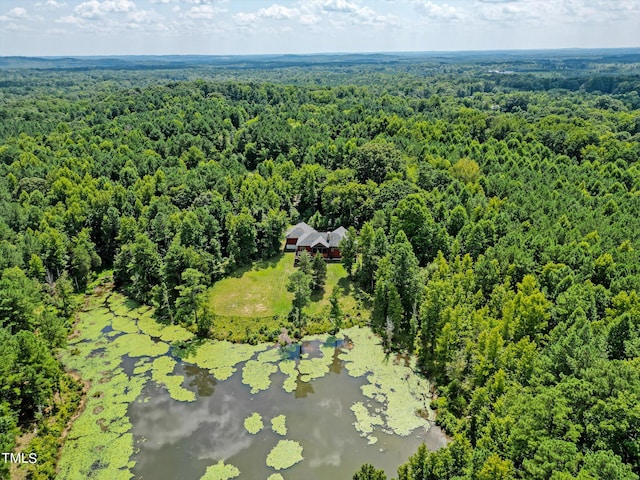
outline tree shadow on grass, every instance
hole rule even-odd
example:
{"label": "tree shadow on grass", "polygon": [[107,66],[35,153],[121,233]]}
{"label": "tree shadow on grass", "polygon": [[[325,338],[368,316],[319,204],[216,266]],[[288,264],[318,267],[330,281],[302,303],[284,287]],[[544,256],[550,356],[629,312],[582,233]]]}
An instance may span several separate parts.
{"label": "tree shadow on grass", "polygon": [[[253,267],[252,270],[258,270],[270,268],[275,268],[285,255],[284,253],[280,253],[270,258],[259,260],[253,263]],[[292,263],[294,260],[293,255],[290,255]]]}
{"label": "tree shadow on grass", "polygon": [[310,297],[311,302],[318,302],[322,300],[324,296],[325,292],[325,288],[324,287],[316,290],[312,290]]}
{"label": "tree shadow on grass", "polygon": [[249,264],[247,265],[241,266],[234,269],[228,276],[228,277],[239,278],[243,276],[244,274],[253,269],[253,264]]}
{"label": "tree shadow on grass", "polygon": [[340,278],[336,285],[342,290],[343,295],[350,295],[353,291],[353,282],[346,277]]}
{"label": "tree shadow on grass", "polygon": [[[281,253],[266,259],[261,259],[242,266],[238,267],[232,271],[229,275],[229,277],[238,278],[242,277],[246,273],[250,271],[264,270],[270,268],[275,268],[282,259],[285,253]],[[294,260],[293,255],[289,253],[292,264]]]}

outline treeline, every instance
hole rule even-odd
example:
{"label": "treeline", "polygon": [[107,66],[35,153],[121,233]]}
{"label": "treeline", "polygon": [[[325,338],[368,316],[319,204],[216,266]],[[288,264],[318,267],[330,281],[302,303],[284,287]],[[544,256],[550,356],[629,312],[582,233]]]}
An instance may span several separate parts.
{"label": "treeline", "polygon": [[[403,479],[468,477],[494,475],[549,479],[551,472],[564,472],[565,478],[617,478],[633,477],[639,471],[640,383],[638,376],[640,253],[638,229],[640,174],[640,119],[632,94],[606,95],[581,92],[514,92],[508,88],[480,89],[482,76],[450,82],[447,74],[427,80],[404,73],[374,85],[317,86],[231,81],[170,82],[137,89],[90,81],[70,94],[57,94],[57,87],[5,103],[0,138],[0,314],[4,370],[0,380],[3,451],[11,451],[16,425],[27,425],[54,406],[62,370],[52,354],[64,341],[74,306],[74,292],[82,294],[99,270],[113,269],[116,285],[137,300],[155,306],[159,318],[191,325],[206,336],[211,319],[199,310],[194,296],[238,266],[279,253],[285,227],[302,219],[318,229],[350,226],[350,242],[342,246],[347,269],[373,305],[372,322],[389,347],[417,353],[423,372],[436,380],[439,423],[456,438],[452,446],[433,455],[421,449],[400,474]],[[37,371],[33,380],[20,377]]]}

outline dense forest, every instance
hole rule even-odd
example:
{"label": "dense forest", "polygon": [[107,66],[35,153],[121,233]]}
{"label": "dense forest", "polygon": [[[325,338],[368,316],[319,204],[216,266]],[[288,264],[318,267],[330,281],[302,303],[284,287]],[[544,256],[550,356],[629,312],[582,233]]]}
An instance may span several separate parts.
{"label": "dense forest", "polygon": [[[434,380],[437,420],[453,441],[436,453],[420,447],[398,471],[398,479],[637,479],[640,474],[640,68],[637,52],[626,55],[479,56],[454,58],[385,57],[271,61],[210,66],[201,60],[171,69],[165,64],[85,65],[4,61],[0,76],[0,452],[13,452],[17,437],[38,427],[31,446],[41,459],[33,478],[53,478],[61,435],[80,398],[80,386],[64,372],[56,353],[65,343],[88,285],[101,271],[112,270],[115,286],[136,301],[154,306],[159,321],[181,323],[207,336],[216,320],[193,301],[194,296],[243,265],[280,253],[286,227],[302,220],[319,229],[348,226],[350,234],[342,245],[344,264],[366,305],[372,326],[390,350],[415,353],[422,374]],[[369,465],[353,476],[361,480],[386,478]],[[9,464],[0,463],[0,478],[9,476]]]}

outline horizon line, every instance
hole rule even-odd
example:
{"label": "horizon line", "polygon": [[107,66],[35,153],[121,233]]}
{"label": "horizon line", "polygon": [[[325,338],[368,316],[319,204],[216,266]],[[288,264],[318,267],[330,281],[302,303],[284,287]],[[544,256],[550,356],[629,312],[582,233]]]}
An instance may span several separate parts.
{"label": "horizon line", "polygon": [[201,53],[136,53],[86,54],[79,55],[71,54],[43,55],[0,55],[2,59],[21,58],[35,59],[96,58],[133,57],[232,57],[262,57],[285,56],[293,57],[312,56],[368,55],[414,55],[455,54],[514,53],[559,52],[615,51],[624,50],[640,50],[640,46],[627,46],[625,47],[570,47],[536,48],[486,49],[446,50],[401,50],[387,51],[383,50],[375,51],[325,51],[298,53],[275,52],[271,53],[232,53],[228,54],[218,53],[205,54]]}

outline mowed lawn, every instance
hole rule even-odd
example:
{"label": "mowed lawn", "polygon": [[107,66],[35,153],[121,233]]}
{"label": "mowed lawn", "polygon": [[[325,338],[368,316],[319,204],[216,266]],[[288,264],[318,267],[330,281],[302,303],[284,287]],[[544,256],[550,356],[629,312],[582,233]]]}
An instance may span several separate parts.
{"label": "mowed lawn", "polygon": [[[242,317],[267,317],[277,315],[286,316],[290,310],[293,294],[288,292],[286,288],[289,276],[295,271],[293,253],[284,253],[271,259],[255,262],[249,266],[238,269],[228,277],[215,283],[209,292],[209,301],[215,315]],[[308,312],[313,315],[320,314],[325,306],[329,305],[329,297],[333,288],[339,284],[345,293],[340,302],[347,308],[355,306],[355,300],[349,294],[353,288],[341,263],[329,263],[327,267],[327,281],[323,291],[312,293],[312,302],[307,308]]]}

